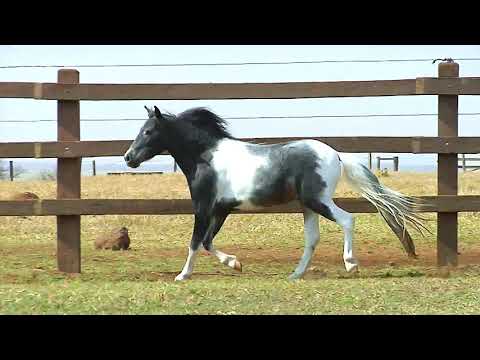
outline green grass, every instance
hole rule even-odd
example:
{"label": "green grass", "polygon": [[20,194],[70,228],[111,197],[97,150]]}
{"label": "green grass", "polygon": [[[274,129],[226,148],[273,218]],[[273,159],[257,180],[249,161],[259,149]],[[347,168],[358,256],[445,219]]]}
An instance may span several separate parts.
{"label": "green grass", "polygon": [[[468,213],[459,215],[460,266],[455,269],[436,269],[435,214],[430,214],[432,234],[422,238],[415,234],[414,238],[420,258],[416,260],[407,259],[399,242],[379,216],[374,214],[357,214],[354,248],[360,261],[360,273],[346,274],[342,260],[343,236],[340,227],[326,220],[320,220],[321,239],[309,271],[303,281],[291,282],[285,280],[297,264],[303,250],[303,220],[300,214],[252,215],[230,216],[215,241],[217,248],[236,255],[243,264],[243,273],[238,273],[220,264],[214,257],[200,254],[191,281],[176,283],[172,280],[181,269],[185,260],[193,223],[193,216],[82,216],[82,273],[78,275],[63,274],[56,270],[56,233],[54,217],[0,217],[0,314],[480,314],[480,245],[477,231],[480,215]],[[83,198],[189,197],[183,179],[177,175],[114,178],[115,183],[110,185],[106,177],[83,178],[82,193]],[[413,195],[433,195],[435,190],[435,175],[392,174],[380,180],[395,189]],[[98,251],[93,249],[93,241],[101,232],[118,226],[128,226],[133,248],[129,251]],[[54,198],[55,183],[46,182],[0,182],[0,194],[5,197],[16,191],[33,191],[45,198]],[[462,175],[460,182],[462,193],[480,193],[480,176],[472,174]],[[338,196],[357,196],[341,184]]]}
{"label": "green grass", "polygon": [[290,269],[283,264],[270,264],[269,272],[275,271],[275,275],[262,275],[265,267],[251,267],[245,274],[230,276],[222,269],[203,264],[198,267],[199,273],[208,269],[210,274],[197,275],[196,279],[183,283],[172,282],[174,270],[180,262],[174,260],[167,266],[162,262],[163,268],[170,267],[173,273],[168,275],[155,273],[153,264],[139,263],[135,271],[130,271],[130,267],[122,268],[123,262],[118,260],[115,265],[107,261],[110,267],[102,265],[102,269],[86,266],[84,274],[76,277],[39,271],[18,271],[16,279],[11,279],[11,283],[0,286],[0,306],[2,314],[228,314],[478,314],[480,310],[480,289],[479,282],[480,268],[473,266],[451,273],[445,279],[441,274],[413,268],[371,270],[354,276],[340,274],[340,269],[310,274],[306,279],[292,283],[284,279]]}

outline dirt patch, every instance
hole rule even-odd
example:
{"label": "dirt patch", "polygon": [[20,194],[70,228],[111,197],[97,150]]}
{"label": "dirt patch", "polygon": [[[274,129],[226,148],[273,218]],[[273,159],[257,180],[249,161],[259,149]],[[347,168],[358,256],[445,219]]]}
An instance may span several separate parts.
{"label": "dirt patch", "polygon": [[[357,257],[362,267],[394,266],[398,267],[403,266],[435,266],[437,262],[436,253],[435,249],[425,248],[417,248],[418,259],[414,259],[410,258],[399,249],[380,248],[377,250],[357,251]],[[245,248],[230,246],[219,248],[219,250],[237,256],[240,261],[254,263],[294,263],[298,262],[303,252],[303,248]],[[343,265],[342,252],[342,247],[336,247],[325,246],[317,248],[311,264]],[[185,259],[188,253],[187,248],[183,249],[153,249],[149,250],[132,248],[134,257],[156,258],[160,259],[165,257]],[[459,261],[459,265],[473,265],[480,264],[480,247],[470,248],[458,256]],[[203,250],[200,256],[211,256]]]}
{"label": "dirt patch", "polygon": [[[412,266],[435,267],[437,262],[435,249],[429,248],[417,248],[418,258],[414,259],[410,258],[399,249],[381,248],[364,251],[356,251],[360,267],[383,267],[401,268]],[[231,246],[227,246],[218,249],[227,253],[235,255],[244,265],[253,264],[290,264],[294,265],[298,263],[303,252],[303,248],[246,248]],[[155,260],[159,261],[166,258],[171,259],[175,258],[182,261],[186,259],[187,253],[187,248],[182,249],[178,248],[162,249],[157,248],[145,249],[132,247],[129,252],[118,252],[116,256],[104,257],[92,252],[83,252],[82,257],[83,261],[104,262],[116,262],[124,257],[133,263],[138,260]],[[56,257],[55,247],[51,245],[40,245],[2,248],[0,252],[6,262],[18,259],[25,267],[33,259],[51,259]],[[320,246],[316,251],[311,266],[321,268],[332,266],[343,266],[342,253],[342,247]],[[480,265],[480,246],[475,246],[464,250],[459,256],[459,266]],[[167,277],[172,276],[174,272],[168,273],[153,273],[152,277]],[[214,257],[203,250],[199,256]],[[205,273],[206,276],[217,274],[216,269],[211,272]],[[225,276],[226,272],[221,271],[217,273]],[[43,269],[49,271],[55,269]]]}

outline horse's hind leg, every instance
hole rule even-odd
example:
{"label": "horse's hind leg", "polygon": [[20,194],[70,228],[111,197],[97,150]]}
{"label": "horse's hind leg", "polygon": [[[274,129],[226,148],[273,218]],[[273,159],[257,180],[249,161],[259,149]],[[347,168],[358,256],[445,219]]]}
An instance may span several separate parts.
{"label": "horse's hind leg", "polygon": [[334,221],[342,227],[344,234],[344,243],[343,258],[346,270],[349,272],[356,271],[358,268],[358,262],[355,257],[353,253],[353,235],[354,231],[355,219],[353,215],[345,211],[336,205],[331,198],[322,200],[322,209],[327,209],[328,213],[328,218],[333,221]]}
{"label": "horse's hind leg", "polygon": [[320,238],[319,229],[319,222],[318,220],[319,216],[315,212],[308,208],[304,208],[304,235],[305,243],[304,252],[300,261],[297,267],[293,273],[289,277],[290,280],[294,280],[302,278],[306,271],[311,261],[315,248],[318,243]]}
{"label": "horse's hind leg", "polygon": [[297,190],[301,196],[301,201],[303,205],[326,218],[337,223],[342,227],[344,234],[344,245],[343,258],[346,270],[349,272],[358,269],[358,264],[353,253],[353,233],[355,220],[353,215],[336,206],[332,199],[341,174],[341,168],[339,160],[335,158],[335,161],[331,163],[330,168],[325,168],[322,174],[317,173],[311,174],[303,179],[302,187]]}

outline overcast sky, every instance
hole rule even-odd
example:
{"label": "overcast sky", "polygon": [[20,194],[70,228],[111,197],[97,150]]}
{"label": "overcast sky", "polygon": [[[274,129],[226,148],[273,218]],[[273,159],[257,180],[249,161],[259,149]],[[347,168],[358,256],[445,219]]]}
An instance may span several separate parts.
{"label": "overcast sky", "polygon": [[[0,46],[0,65],[53,65],[187,63],[340,60],[389,59],[480,58],[480,46],[258,46],[157,46]],[[188,83],[211,82],[272,82],[400,79],[437,76],[437,63],[424,62],[302,64],[292,65],[206,66],[128,68],[80,68],[80,81],[87,83]],[[160,109],[177,113],[194,106],[206,106],[223,117],[254,116],[331,115],[437,113],[437,96],[398,96],[394,97],[352,98],[331,98],[296,100],[227,100],[185,101],[81,101],[81,118],[146,118],[145,105],[157,105]],[[235,137],[295,136],[437,136],[436,117],[432,117],[337,118],[270,120],[230,120],[231,129]],[[56,101],[16,99],[0,99],[0,120],[56,119]],[[0,123],[0,141],[56,141],[56,123]],[[85,140],[134,139],[142,122],[98,122],[81,123],[81,138]],[[0,81],[56,82],[58,69],[46,68],[22,69],[0,69]],[[480,136],[480,123],[477,116],[460,116],[460,136]],[[480,112],[478,97],[462,95],[459,102],[459,112]],[[460,61],[460,76],[480,76],[480,61]]]}

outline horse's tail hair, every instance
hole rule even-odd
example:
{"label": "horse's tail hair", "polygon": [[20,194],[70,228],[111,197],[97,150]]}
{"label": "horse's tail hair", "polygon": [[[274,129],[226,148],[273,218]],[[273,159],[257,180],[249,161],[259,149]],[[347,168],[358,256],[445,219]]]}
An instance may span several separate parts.
{"label": "horse's tail hair", "polygon": [[412,257],[416,257],[414,244],[407,230],[407,227],[412,227],[424,237],[424,231],[431,233],[424,223],[428,220],[421,216],[418,212],[423,209],[427,209],[428,205],[418,198],[404,195],[389,188],[381,184],[375,174],[357,160],[345,154],[339,154],[343,167],[345,176],[348,183],[366,199],[373,204],[390,227],[398,237],[408,255]]}

